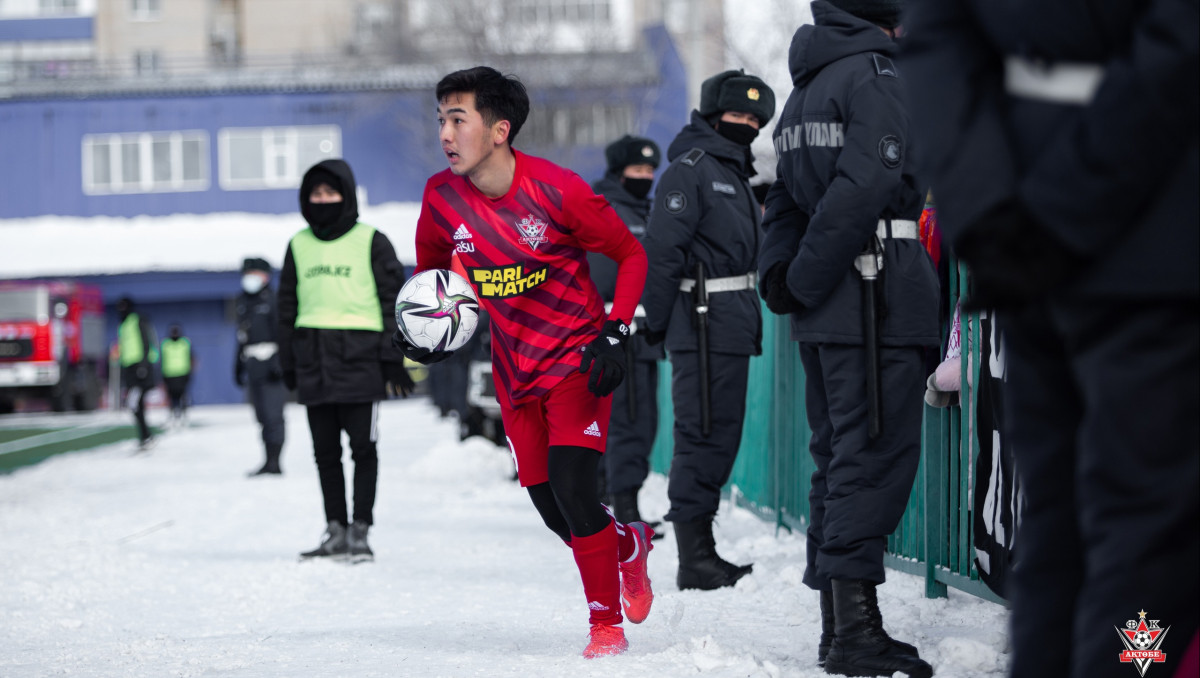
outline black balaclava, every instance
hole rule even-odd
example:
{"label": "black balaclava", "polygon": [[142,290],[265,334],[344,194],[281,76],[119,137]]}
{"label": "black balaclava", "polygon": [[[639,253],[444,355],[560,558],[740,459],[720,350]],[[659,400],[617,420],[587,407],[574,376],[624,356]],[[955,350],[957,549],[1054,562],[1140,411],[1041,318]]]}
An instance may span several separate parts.
{"label": "black balaclava", "polygon": [[134,304],[132,300],[128,297],[123,297],[117,302],[115,307],[120,319],[123,321],[133,312]]}
{"label": "black balaclava", "polygon": [[169,329],[169,335],[171,339],[177,340],[182,337],[182,331],[180,325],[172,325]]}
{"label": "black balaclava", "polygon": [[719,119],[716,124],[716,131],[723,137],[743,146],[750,146],[759,133],[759,129],[744,123],[738,123]]}
{"label": "black balaclava", "polygon": [[653,179],[628,177],[622,176],[621,181],[626,191],[639,200],[645,199],[649,192],[653,184]]}
{"label": "black balaclava", "polygon": [[[332,240],[344,234],[354,226],[358,218],[355,181],[350,166],[341,159],[331,159],[320,162],[306,172],[301,185],[299,199],[302,214],[316,236],[322,240]],[[324,182],[342,195],[343,200],[337,203],[317,204],[311,203],[309,199],[314,188]]]}
{"label": "black balaclava", "polygon": [[903,3],[899,0],[827,0],[834,6],[850,14],[885,28],[894,29],[900,25],[903,8]]}

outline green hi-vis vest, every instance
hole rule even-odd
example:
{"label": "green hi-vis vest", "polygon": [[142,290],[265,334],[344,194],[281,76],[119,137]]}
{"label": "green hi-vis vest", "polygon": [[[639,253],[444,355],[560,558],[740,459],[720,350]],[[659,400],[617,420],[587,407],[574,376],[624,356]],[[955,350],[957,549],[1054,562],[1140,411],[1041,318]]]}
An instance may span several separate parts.
{"label": "green hi-vis vest", "polygon": [[[140,316],[136,313],[130,313],[121,324],[118,331],[118,345],[121,367],[127,367],[142,361],[147,353],[144,345],[140,329]],[[151,346],[149,352],[149,362],[158,362],[158,353],[155,347]]]}
{"label": "green hi-vis vest", "polygon": [[178,339],[167,338],[163,341],[161,349],[162,357],[161,371],[164,378],[187,376],[191,370],[191,346],[190,341],[186,336]]}
{"label": "green hi-vis vest", "polygon": [[291,247],[297,279],[296,293],[298,309],[295,327],[326,329],[353,329],[383,331],[382,312],[371,264],[371,247],[375,229],[359,222],[342,236],[332,241],[320,241],[308,228],[291,238]]}

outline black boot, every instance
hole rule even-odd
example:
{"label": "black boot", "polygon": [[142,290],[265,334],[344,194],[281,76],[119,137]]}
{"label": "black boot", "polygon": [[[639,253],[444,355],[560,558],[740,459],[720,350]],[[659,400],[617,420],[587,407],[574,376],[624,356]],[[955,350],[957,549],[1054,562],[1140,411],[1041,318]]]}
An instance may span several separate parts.
{"label": "black boot", "polygon": [[640,487],[629,491],[615,493],[608,498],[608,505],[612,508],[616,521],[623,524],[629,524],[635,522],[643,522],[654,530],[654,536],[650,539],[655,540],[663,539],[663,531],[659,529],[661,525],[661,521],[647,521],[641,517],[638,505],[638,494]]}
{"label": "black boot", "polygon": [[362,521],[355,520],[350,526],[347,537],[347,545],[349,557],[352,563],[368,562],[373,561],[373,552],[369,546],[367,538],[370,525]]}
{"label": "black boot", "polygon": [[715,550],[715,542],[712,531],[712,517],[705,517],[689,522],[675,522],[674,526],[679,552],[679,567],[677,575],[677,583],[679,590],[690,589],[710,590],[734,585],[739,579],[752,571],[752,565],[739,566],[725,561],[718,556]]}
{"label": "black boot", "polygon": [[827,656],[835,635],[835,621],[832,594],[831,590],[819,590],[821,619],[821,634],[818,646],[818,666],[822,667],[826,665]]}
{"label": "black boot", "polygon": [[248,474],[251,477],[268,474],[273,474],[277,475],[282,473],[279,462],[282,445],[278,444],[267,445],[266,452],[266,460],[263,466],[259,469]]}
{"label": "black boot", "polygon": [[933,674],[933,668],[915,654],[915,647],[911,653],[904,650],[902,646],[912,647],[894,640],[884,631],[876,595],[876,584],[862,580],[836,580],[832,581],[831,597],[835,621],[835,633],[824,666],[826,673],[853,676],[874,676],[889,677],[898,671],[911,678],[930,678]]}
{"label": "black boot", "polygon": [[300,553],[301,559],[307,559],[323,557],[328,557],[334,559],[344,559],[349,552],[347,528],[344,524],[336,521],[329,521],[321,544],[315,549]]}

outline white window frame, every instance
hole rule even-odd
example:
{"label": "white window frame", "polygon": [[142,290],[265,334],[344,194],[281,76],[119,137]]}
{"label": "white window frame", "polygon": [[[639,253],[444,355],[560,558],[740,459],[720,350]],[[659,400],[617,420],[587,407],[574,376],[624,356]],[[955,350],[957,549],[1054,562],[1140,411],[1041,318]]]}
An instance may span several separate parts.
{"label": "white window frame", "polygon": [[130,0],[131,16],[135,21],[152,21],[160,19],[162,11],[162,0]]}
{"label": "white window frame", "polygon": [[[337,125],[306,125],[300,126],[224,128],[218,131],[219,186],[226,191],[290,189],[299,187],[304,174],[310,167],[298,165],[298,142],[301,131],[312,132],[327,131],[332,147],[326,154],[326,158],[341,158],[341,128]],[[243,138],[255,135],[259,136],[264,176],[256,178],[232,178],[231,173],[230,138],[235,135]],[[276,162],[280,157],[284,159],[284,172],[275,172]],[[283,142],[279,143],[277,139],[282,132]]]}
{"label": "white window frame", "polygon": [[[103,195],[205,191],[210,187],[209,142],[208,132],[202,130],[184,130],[156,132],[101,134],[85,134],[82,140],[82,187],[85,195]],[[171,160],[171,178],[165,181],[154,181],[153,142],[164,141],[170,142]],[[138,143],[139,161],[139,176],[136,181],[127,183],[123,180],[121,146],[131,142]],[[93,168],[93,149],[101,143],[109,148],[110,183],[103,185],[97,185],[92,174]],[[200,179],[186,180],[183,175],[183,145],[185,141],[199,143]]]}

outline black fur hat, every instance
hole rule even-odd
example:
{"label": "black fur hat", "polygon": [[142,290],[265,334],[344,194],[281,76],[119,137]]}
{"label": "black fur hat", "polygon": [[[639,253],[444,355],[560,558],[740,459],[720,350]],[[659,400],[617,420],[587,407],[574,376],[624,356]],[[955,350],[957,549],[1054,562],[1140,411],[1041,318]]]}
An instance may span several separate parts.
{"label": "black fur hat", "polygon": [[863,19],[879,26],[891,29],[896,28],[901,22],[901,15],[903,8],[903,3],[899,0],[828,0],[830,4],[852,15]]}
{"label": "black fur hat", "polygon": [[252,271],[263,271],[271,274],[272,268],[271,266],[265,259],[254,257],[244,259],[242,266],[242,272],[244,273]]}
{"label": "black fur hat", "polygon": [[702,82],[699,113],[706,118],[728,111],[749,113],[758,118],[760,125],[765,125],[775,114],[775,97],[772,89],[761,79],[752,75],[746,75],[742,69],[725,71]]}
{"label": "black fur hat", "polygon": [[654,168],[659,167],[661,160],[661,152],[659,146],[652,140],[627,134],[607,146],[605,150],[605,155],[608,171],[619,174],[629,165],[642,164],[648,164]]}

